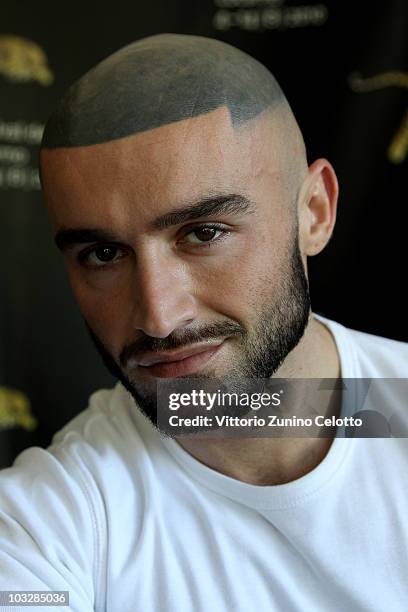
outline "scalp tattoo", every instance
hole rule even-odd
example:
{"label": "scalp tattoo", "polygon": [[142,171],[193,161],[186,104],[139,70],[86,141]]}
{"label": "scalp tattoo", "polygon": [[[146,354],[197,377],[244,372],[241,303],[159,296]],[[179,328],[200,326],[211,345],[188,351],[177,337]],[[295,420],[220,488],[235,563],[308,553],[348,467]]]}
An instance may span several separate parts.
{"label": "scalp tattoo", "polygon": [[217,40],[196,36],[172,34],[161,34],[139,40],[121,49],[98,64],[70,87],[47,123],[43,136],[42,147],[48,148],[86,146],[110,141],[211,112],[221,107],[229,108],[232,125],[238,126],[255,117],[267,109],[287,104],[284,94],[272,74],[260,63],[252,57],[230,45]]}

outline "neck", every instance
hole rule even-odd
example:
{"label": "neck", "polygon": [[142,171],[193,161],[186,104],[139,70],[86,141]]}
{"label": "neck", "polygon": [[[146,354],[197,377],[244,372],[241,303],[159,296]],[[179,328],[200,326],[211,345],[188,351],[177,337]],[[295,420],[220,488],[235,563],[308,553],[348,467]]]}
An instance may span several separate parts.
{"label": "neck", "polygon": [[[307,437],[265,438],[194,438],[180,437],[176,440],[184,449],[201,462],[213,469],[238,480],[255,485],[273,485],[287,483],[303,476],[312,470],[324,459],[333,441],[334,433],[332,437],[318,438]],[[329,330],[311,315],[304,335],[299,343],[286,359],[274,376],[276,378],[318,379],[323,378],[339,379],[341,375],[340,368],[340,361],[335,342]],[[333,391],[328,393],[322,409],[324,413],[340,415],[341,399],[338,393]],[[302,394],[297,399],[301,404]]]}

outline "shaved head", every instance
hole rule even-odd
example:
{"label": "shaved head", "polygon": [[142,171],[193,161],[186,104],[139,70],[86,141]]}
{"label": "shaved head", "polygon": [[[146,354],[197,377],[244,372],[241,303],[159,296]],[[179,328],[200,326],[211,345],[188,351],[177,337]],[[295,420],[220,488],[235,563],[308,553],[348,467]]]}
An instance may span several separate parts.
{"label": "shaved head", "polygon": [[[240,126],[267,110],[285,110],[288,118],[292,115],[284,94],[272,74],[259,62],[245,53],[223,42],[205,37],[170,34],[162,34],[142,39],[123,48],[101,62],[70,87],[46,125],[42,146],[48,148],[87,146],[107,142],[208,113],[222,107],[227,107],[234,127]],[[294,119],[287,122],[287,129],[293,128]]]}

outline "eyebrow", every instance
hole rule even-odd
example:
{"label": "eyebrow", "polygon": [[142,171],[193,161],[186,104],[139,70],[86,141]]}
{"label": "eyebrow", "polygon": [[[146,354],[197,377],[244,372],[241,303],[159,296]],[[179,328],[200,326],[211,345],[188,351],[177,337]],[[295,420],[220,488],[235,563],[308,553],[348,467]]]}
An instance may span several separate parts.
{"label": "eyebrow", "polygon": [[62,251],[71,249],[77,245],[95,242],[117,242],[117,238],[115,235],[104,230],[94,229],[85,229],[65,229],[57,232],[54,239],[56,246]]}
{"label": "eyebrow", "polygon": [[[193,203],[180,209],[173,209],[149,222],[148,227],[152,230],[163,230],[172,226],[178,225],[187,221],[200,218],[204,216],[214,215],[229,214],[238,215],[246,213],[250,213],[254,211],[254,203],[244,196],[236,194],[229,194],[215,197],[209,197]],[[95,242],[118,242],[117,236],[108,231],[99,229],[77,228],[69,228],[58,231],[54,239],[57,247],[62,251],[68,250],[80,244],[85,244]]]}
{"label": "eyebrow", "polygon": [[253,207],[253,203],[244,196],[235,194],[220,196],[206,198],[181,209],[174,209],[158,217],[149,224],[151,229],[158,230],[165,229],[171,226],[177,225],[187,221],[210,215],[231,214],[243,214]]}

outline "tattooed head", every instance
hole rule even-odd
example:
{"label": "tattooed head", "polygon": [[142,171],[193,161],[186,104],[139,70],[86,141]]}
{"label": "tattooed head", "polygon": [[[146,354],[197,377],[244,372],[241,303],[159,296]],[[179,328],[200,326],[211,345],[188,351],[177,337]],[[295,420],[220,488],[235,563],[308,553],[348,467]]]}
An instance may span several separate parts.
{"label": "tattooed head", "polygon": [[106,142],[207,113],[224,106],[228,108],[233,125],[238,126],[257,116],[266,109],[287,104],[284,94],[273,76],[263,65],[245,53],[221,41],[197,36],[170,34],[161,34],[142,39],[121,49],[101,62],[71,86],[46,125],[42,146],[49,148],[84,146]]}

